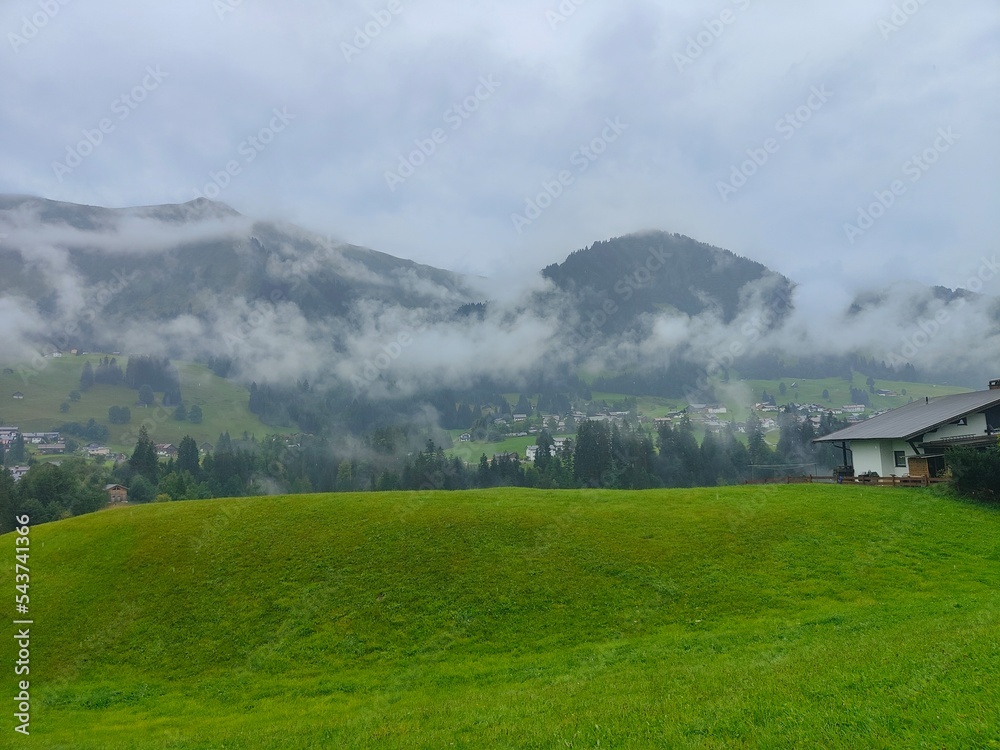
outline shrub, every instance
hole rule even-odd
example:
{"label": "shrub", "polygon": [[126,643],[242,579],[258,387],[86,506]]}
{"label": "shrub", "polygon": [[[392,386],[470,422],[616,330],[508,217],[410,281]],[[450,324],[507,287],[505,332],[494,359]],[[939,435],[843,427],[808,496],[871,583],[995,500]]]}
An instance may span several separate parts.
{"label": "shrub", "polygon": [[950,451],[947,460],[953,476],[953,487],[960,495],[981,501],[992,502],[1000,502],[1000,449],[984,450],[977,450],[969,448],[957,448]]}

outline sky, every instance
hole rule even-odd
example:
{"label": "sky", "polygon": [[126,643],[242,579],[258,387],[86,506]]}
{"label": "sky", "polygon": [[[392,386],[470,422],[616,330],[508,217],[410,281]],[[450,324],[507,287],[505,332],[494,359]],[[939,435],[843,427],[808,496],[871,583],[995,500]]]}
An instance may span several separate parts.
{"label": "sky", "polygon": [[[835,3],[745,0],[598,3],[594,0],[447,2],[396,0],[361,2],[183,0],[149,5],[115,0],[10,0],[0,11],[0,123],[0,191],[103,206],[175,203],[208,196],[254,217],[287,221],[324,235],[450,270],[508,280],[536,271],[595,241],[648,229],[678,232],[762,262],[799,282],[802,310],[844,303],[858,290],[900,280],[965,287],[998,249],[1000,6],[995,0],[906,0],[845,0]],[[1000,294],[1000,275],[984,291]]]}

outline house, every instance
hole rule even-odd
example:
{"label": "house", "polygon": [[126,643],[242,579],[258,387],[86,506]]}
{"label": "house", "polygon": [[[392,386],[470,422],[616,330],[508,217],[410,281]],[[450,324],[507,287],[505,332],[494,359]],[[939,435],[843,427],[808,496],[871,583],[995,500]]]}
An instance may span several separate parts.
{"label": "house", "polygon": [[847,405],[843,405],[842,408],[843,413],[852,414],[862,414],[866,410],[866,406],[862,404],[849,404]]}
{"label": "house", "polygon": [[23,400],[24,396],[23,392],[18,391],[18,392],[13,393],[12,398],[16,400]]}
{"label": "house", "polygon": [[56,443],[40,444],[36,446],[36,452],[41,455],[57,455],[65,453],[65,443],[60,442]]}
{"label": "house", "polygon": [[985,447],[995,446],[1000,435],[1000,380],[990,381],[989,390],[922,399],[861,422],[813,441],[820,443],[830,443],[844,451],[844,466],[853,466],[856,475],[873,472],[881,476],[908,476],[936,477],[944,472],[947,449],[958,446]]}
{"label": "house", "polygon": [[15,482],[20,481],[23,477],[29,470],[30,467],[26,466],[19,465],[17,466],[12,466],[9,470]]}
{"label": "house", "polygon": [[201,453],[210,454],[214,452],[214,445],[209,442],[204,442],[199,445],[199,450]]}
{"label": "house", "polygon": [[528,420],[528,414],[518,413],[512,416],[514,422],[520,422]]}
{"label": "house", "polygon": [[127,504],[128,496],[128,489],[122,485],[118,484],[107,484],[104,489],[108,493],[110,505]]}
{"label": "house", "polygon": [[158,457],[177,457],[178,453],[178,449],[172,444],[156,444],[155,449]]}

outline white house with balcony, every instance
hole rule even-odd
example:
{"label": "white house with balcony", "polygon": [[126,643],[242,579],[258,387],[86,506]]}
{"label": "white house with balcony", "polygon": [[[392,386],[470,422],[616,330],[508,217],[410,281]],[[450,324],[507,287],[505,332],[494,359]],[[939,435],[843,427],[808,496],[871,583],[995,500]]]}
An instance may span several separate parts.
{"label": "white house with balcony", "polygon": [[1000,380],[990,381],[989,390],[922,399],[817,439],[813,442],[832,444],[844,450],[845,466],[853,466],[855,475],[874,473],[880,476],[909,476],[936,477],[945,471],[945,456],[948,449],[956,446],[985,447],[996,446],[1000,436]]}

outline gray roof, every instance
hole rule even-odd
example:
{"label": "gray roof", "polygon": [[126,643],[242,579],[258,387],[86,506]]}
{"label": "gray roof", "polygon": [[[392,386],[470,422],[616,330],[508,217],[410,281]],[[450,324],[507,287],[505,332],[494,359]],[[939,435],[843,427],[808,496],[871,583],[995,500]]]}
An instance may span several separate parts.
{"label": "gray roof", "polygon": [[931,398],[926,402],[922,399],[817,439],[813,442],[838,442],[846,440],[889,439],[910,440],[939,427],[1000,404],[1000,390],[986,390]]}

